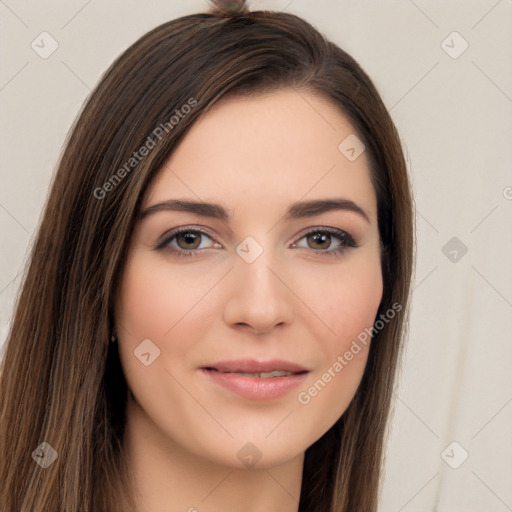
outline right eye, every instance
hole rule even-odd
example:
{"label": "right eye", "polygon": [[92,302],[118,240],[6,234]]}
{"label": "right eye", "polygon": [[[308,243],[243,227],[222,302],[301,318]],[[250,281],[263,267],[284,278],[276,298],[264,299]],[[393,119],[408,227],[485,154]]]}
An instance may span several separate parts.
{"label": "right eye", "polygon": [[[220,244],[204,231],[199,229],[194,229],[187,227],[180,227],[170,232],[163,241],[158,244],[156,248],[158,250],[166,250],[178,256],[195,256],[202,253],[202,252],[205,247],[200,247],[202,237],[206,237],[213,241],[218,247]],[[172,244],[174,240],[176,243]]]}

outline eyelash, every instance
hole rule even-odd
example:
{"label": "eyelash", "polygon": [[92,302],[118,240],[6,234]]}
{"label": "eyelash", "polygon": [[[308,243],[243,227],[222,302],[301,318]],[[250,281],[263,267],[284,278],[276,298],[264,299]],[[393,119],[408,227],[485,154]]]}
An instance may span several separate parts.
{"label": "eyelash", "polygon": [[[322,250],[308,248],[316,254],[324,256],[333,257],[341,256],[346,251],[350,248],[358,248],[359,246],[355,241],[352,236],[345,231],[333,228],[323,227],[318,227],[308,231],[307,233],[303,234],[299,241],[308,236],[315,234],[322,234],[333,235],[340,240],[341,244],[335,249]],[[165,250],[170,252],[174,255],[181,257],[195,257],[200,255],[204,250],[187,250],[170,248],[169,244],[175,237],[181,233],[188,233],[201,234],[207,236],[215,243],[220,243],[213,237],[202,229],[186,227],[181,227],[174,230],[160,242],[157,245],[155,249],[160,251]]]}

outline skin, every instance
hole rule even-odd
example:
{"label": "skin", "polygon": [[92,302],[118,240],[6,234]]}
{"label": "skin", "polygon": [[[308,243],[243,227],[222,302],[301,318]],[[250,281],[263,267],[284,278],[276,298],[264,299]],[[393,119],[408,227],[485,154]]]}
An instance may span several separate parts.
{"label": "skin", "polygon": [[[368,344],[306,404],[298,402],[298,393],[311,387],[347,351],[360,332],[372,326],[383,294],[376,198],[365,153],[351,162],[337,148],[354,129],[338,107],[313,92],[288,89],[252,98],[226,98],[195,125],[166,162],[151,187],[142,209],[170,199],[177,199],[220,203],[231,216],[228,222],[179,211],[160,211],[146,216],[135,229],[116,304],[116,317],[121,363],[133,397],[128,400],[126,446],[129,463],[135,475],[139,511],[212,511],[297,512],[305,451],[341,417],[356,392],[367,361]],[[198,368],[217,361],[237,358],[283,359],[301,364],[311,370],[303,384],[278,399],[263,402],[243,398],[209,381]],[[366,212],[369,222],[353,211],[336,210],[305,218],[283,221],[286,208],[294,201],[339,198],[350,199]],[[360,246],[335,255],[315,254],[340,246],[339,238],[318,240],[306,231],[324,226],[347,231]],[[162,237],[178,226],[203,227],[210,233],[192,241],[175,236],[164,251],[155,249]],[[247,263],[235,250],[247,236],[253,237],[264,251],[253,263]],[[159,348],[161,354],[147,367],[133,353],[145,338]],[[236,454],[248,441],[256,447],[262,457],[249,468]],[[170,249],[200,252],[198,257],[182,257],[171,254]]]}

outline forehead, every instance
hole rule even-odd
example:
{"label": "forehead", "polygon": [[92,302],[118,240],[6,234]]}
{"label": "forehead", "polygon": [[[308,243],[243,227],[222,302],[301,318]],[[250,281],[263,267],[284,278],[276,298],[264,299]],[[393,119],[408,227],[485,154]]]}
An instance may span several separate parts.
{"label": "forehead", "polygon": [[204,200],[214,198],[223,203],[229,210],[232,205],[251,204],[262,206],[275,203],[288,204],[301,198],[312,199],[346,195],[362,204],[371,214],[375,209],[375,194],[371,183],[366,152],[351,162],[338,147],[347,137],[355,134],[354,128],[339,107],[317,94],[287,89],[262,96],[226,98],[219,102],[205,116],[198,120],[164,164],[148,193],[146,205],[178,196]]}

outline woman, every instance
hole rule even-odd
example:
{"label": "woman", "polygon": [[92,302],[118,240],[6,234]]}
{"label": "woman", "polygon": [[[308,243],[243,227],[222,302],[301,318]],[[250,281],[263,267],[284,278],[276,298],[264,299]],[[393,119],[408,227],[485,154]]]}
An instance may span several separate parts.
{"label": "woman", "polygon": [[248,510],[320,512],[376,511],[387,422],[406,323],[413,250],[412,200],[405,162],[395,127],[371,80],[353,59],[297,16],[276,12],[250,12],[239,2],[218,2],[211,13],[187,16],[162,24],[139,39],[114,62],[87,101],[72,130],[55,176],[27,270],[7,342],[0,380],[1,423],[0,509],[8,511],[179,511]]}

